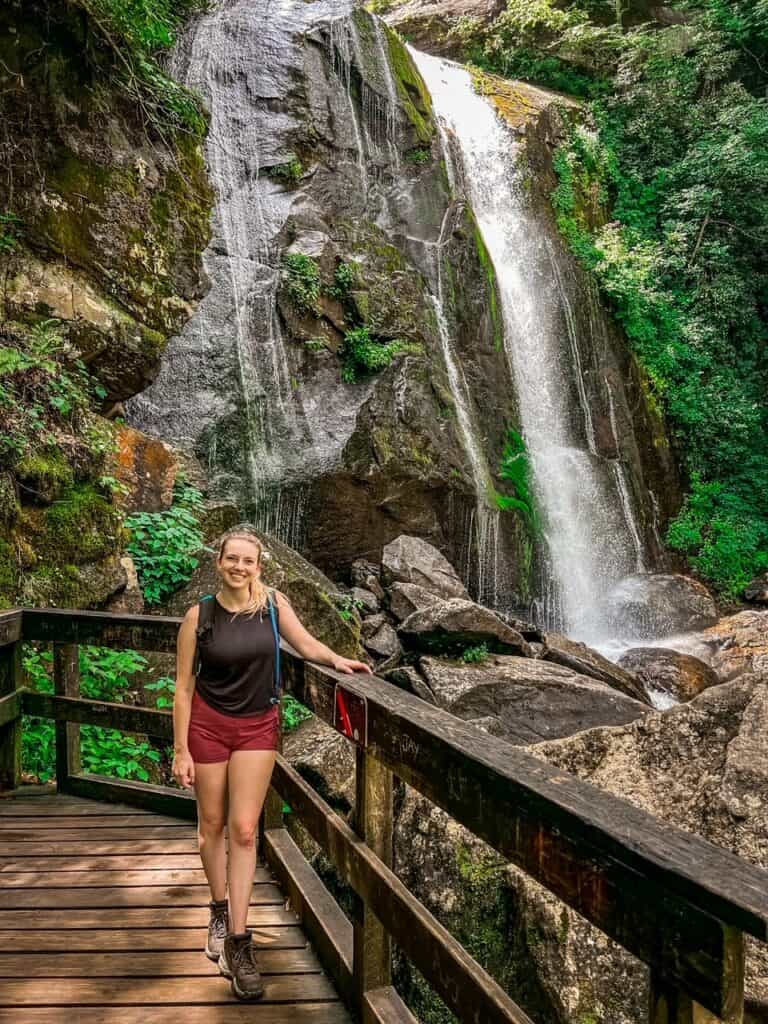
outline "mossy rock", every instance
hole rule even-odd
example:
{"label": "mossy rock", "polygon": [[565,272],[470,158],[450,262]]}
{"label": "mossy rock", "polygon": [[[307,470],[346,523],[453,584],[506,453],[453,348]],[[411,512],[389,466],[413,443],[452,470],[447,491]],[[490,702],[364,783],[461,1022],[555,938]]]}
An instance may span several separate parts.
{"label": "mossy rock", "polygon": [[72,468],[58,449],[49,449],[41,451],[33,451],[26,455],[15,467],[15,472],[22,494],[27,501],[48,505],[60,498],[74,484],[74,476]]}
{"label": "mossy rock", "polygon": [[47,509],[25,508],[22,513],[21,526],[24,533],[29,539],[40,562],[47,566],[59,567],[70,564],[78,566],[105,558],[121,549],[122,531],[120,515],[115,506],[88,483],[72,487]]}
{"label": "mossy rock", "polygon": [[17,519],[20,512],[20,508],[16,488],[13,477],[10,473],[0,473],[0,525],[11,526]]}
{"label": "mossy rock", "polygon": [[14,606],[19,583],[19,568],[14,547],[8,539],[0,536],[0,609]]}
{"label": "mossy rock", "polygon": [[90,608],[101,607],[114,594],[126,585],[126,572],[117,555],[111,555],[106,558],[84,565],[67,564],[60,566],[47,566],[25,576],[21,589],[21,597],[25,605],[45,607]]}
{"label": "mossy rock", "polygon": [[436,130],[431,96],[400,36],[390,26],[385,26],[389,49],[390,64],[397,88],[399,98],[420,142],[424,144],[430,143]]}

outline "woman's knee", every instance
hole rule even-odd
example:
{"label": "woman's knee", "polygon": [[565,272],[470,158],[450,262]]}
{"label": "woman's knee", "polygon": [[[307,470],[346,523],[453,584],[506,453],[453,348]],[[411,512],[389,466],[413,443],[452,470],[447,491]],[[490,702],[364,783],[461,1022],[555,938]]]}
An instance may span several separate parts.
{"label": "woman's knee", "polygon": [[228,831],[230,842],[243,847],[251,847],[255,845],[256,838],[258,830],[258,823],[246,819],[244,820],[235,820],[229,822]]}
{"label": "woman's knee", "polygon": [[226,823],[226,819],[223,807],[221,811],[205,812],[198,812],[198,833],[203,838],[217,838],[223,834]]}

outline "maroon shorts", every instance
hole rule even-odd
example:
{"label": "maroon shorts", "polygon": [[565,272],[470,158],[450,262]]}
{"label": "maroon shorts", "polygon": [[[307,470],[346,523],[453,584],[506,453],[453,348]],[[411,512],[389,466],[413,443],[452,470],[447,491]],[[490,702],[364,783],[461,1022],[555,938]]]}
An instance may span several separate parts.
{"label": "maroon shorts", "polygon": [[231,753],[237,750],[275,750],[279,749],[280,725],[280,709],[277,705],[260,714],[245,716],[226,715],[214,709],[195,691],[193,697],[188,736],[188,745],[193,761],[197,763],[218,763],[228,761]]}

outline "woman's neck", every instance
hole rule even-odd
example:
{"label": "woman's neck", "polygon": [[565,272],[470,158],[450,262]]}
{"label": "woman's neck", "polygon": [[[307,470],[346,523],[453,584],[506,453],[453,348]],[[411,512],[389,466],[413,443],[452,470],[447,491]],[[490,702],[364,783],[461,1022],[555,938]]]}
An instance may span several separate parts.
{"label": "woman's neck", "polygon": [[219,602],[227,611],[234,612],[243,611],[250,603],[250,591],[243,592],[239,590],[233,590],[222,583],[222,584],[216,596]]}

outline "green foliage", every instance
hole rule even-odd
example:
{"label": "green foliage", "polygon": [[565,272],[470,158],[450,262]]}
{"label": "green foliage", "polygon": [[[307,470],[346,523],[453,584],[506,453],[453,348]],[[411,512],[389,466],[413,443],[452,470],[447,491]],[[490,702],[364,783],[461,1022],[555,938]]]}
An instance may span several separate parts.
{"label": "green foliage", "polygon": [[17,247],[22,223],[19,217],[11,211],[4,211],[0,216],[0,256],[14,251]]}
{"label": "green foliage", "polygon": [[353,598],[351,595],[345,594],[337,598],[336,602],[339,615],[344,621],[351,621],[358,617],[364,606],[363,602],[357,598]]}
{"label": "green foliage", "polygon": [[[149,781],[151,766],[159,762],[161,756],[146,739],[137,738],[119,731],[92,726],[81,726],[81,760],[85,771],[144,781]],[[133,676],[147,667],[146,659],[136,652],[81,646],[80,651],[80,687],[82,696],[95,700],[119,701],[123,693],[132,686]],[[22,770],[36,776],[44,783],[55,776],[55,726],[50,720],[24,716],[22,731]],[[45,693],[53,693],[52,670],[52,653],[48,650],[27,645],[23,655],[23,665],[32,689]]]}
{"label": "green foliage", "polygon": [[466,664],[483,663],[489,658],[490,654],[487,644],[483,643],[476,646],[468,647],[462,652],[460,660]]}
{"label": "green foliage", "polygon": [[178,29],[190,15],[207,7],[207,0],[75,0],[89,15],[94,26],[114,55],[115,74],[147,119],[159,129],[169,128],[202,135],[207,127],[200,103],[196,96],[165,73],[158,62],[163,53],[174,44]]}
{"label": "green foliage", "polygon": [[417,147],[407,151],[405,155],[406,162],[415,165],[422,165],[431,161],[431,150],[425,147]]}
{"label": "green foliage", "polygon": [[47,448],[56,448],[62,435],[82,434],[88,425],[90,404],[96,398],[104,395],[103,389],[95,386],[86,368],[73,349],[64,339],[56,322],[47,319],[29,328],[24,336],[0,335],[0,466],[12,466],[21,459]]}
{"label": "green foliage", "polygon": [[334,276],[334,284],[328,289],[328,293],[339,300],[344,300],[357,283],[358,277],[358,269],[357,264],[353,263],[340,262],[336,268]]}
{"label": "green foliage", "polygon": [[321,281],[319,264],[314,258],[302,253],[286,253],[282,262],[284,287],[291,302],[299,312],[309,313],[316,316],[320,315],[319,302],[321,291]]}
{"label": "green foliage", "polygon": [[271,167],[268,171],[268,176],[276,180],[283,182],[288,185],[296,185],[305,173],[304,167],[298,157],[294,157],[286,163]]}
{"label": "green foliage", "polygon": [[143,689],[156,694],[155,701],[155,707],[159,709],[165,709],[172,708],[174,702],[175,688],[175,680],[171,677],[166,676],[149,683],[145,683]]}
{"label": "green foliage", "polygon": [[389,366],[397,355],[416,350],[414,346],[401,339],[383,341],[372,334],[368,326],[363,325],[347,332],[342,350],[343,365],[341,378],[347,383],[354,383],[366,375],[380,371]]}
{"label": "green foliage", "polygon": [[203,497],[199,491],[183,482],[177,482],[174,491],[174,500],[170,508],[157,513],[137,513],[127,519],[125,524],[132,535],[127,550],[134,560],[144,596],[148,604],[159,604],[186,583],[191,577],[199,562],[196,556],[204,547],[204,538],[200,525]]}
{"label": "green foliage", "polygon": [[523,514],[531,527],[537,528],[536,508],[532,488],[532,472],[529,455],[522,435],[509,428],[499,470],[499,477],[512,486],[514,492],[511,496],[496,494],[496,501],[499,508],[505,511],[516,510]]}
{"label": "green foliage", "polygon": [[[552,197],[560,229],[581,262],[595,276],[647,372],[649,403],[665,413],[669,430],[691,481],[689,498],[667,537],[670,545],[687,555],[693,567],[725,593],[736,596],[749,578],[766,567],[768,519],[764,496],[768,485],[768,367],[765,322],[768,269],[764,256],[768,233],[768,7],[743,0],[686,0],[686,25],[622,28],[608,22],[615,5],[581,0],[556,5],[548,0],[515,0],[483,40],[483,59],[499,70],[591,97],[581,126],[572,126],[554,161],[559,183]],[[545,62],[552,58],[590,79],[588,85],[566,85]],[[539,63],[520,71],[533,54]]]}
{"label": "green foliage", "polygon": [[295,730],[303,722],[312,717],[312,712],[302,704],[289,694],[285,694],[282,699],[282,720],[283,730],[287,732]]}

